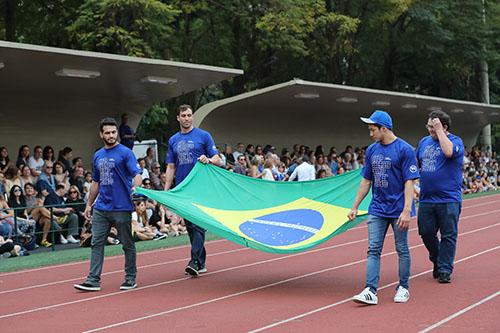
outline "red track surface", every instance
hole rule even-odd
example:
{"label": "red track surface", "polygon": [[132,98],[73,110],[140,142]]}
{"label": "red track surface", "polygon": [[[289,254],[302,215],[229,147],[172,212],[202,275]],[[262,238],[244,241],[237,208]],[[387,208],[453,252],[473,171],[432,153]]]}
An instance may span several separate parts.
{"label": "red track surface", "polygon": [[382,262],[378,306],[359,306],[348,299],[364,287],[367,234],[365,226],[355,228],[308,252],[284,256],[273,255],[239,247],[227,241],[215,241],[207,244],[209,273],[195,279],[183,276],[183,269],[188,259],[189,247],[181,247],[144,253],[138,256],[138,289],[125,292],[117,290],[123,279],[123,255],[106,259],[101,292],[91,293],[78,292],[73,287],[73,283],[82,282],[88,270],[88,262],[62,265],[19,272],[0,274],[0,328],[12,328],[15,332],[112,331],[137,332],[170,331],[236,332],[245,331],[295,331],[353,332],[360,331],[382,332],[422,331],[430,328],[437,331],[460,332],[474,331],[489,332],[500,332],[497,322],[500,304],[500,195],[465,200],[460,223],[456,263],[452,284],[440,285],[431,276],[431,266],[413,221],[409,237],[412,259],[411,300],[405,304],[394,304],[392,299],[397,281],[397,261],[391,233],[387,236]]}

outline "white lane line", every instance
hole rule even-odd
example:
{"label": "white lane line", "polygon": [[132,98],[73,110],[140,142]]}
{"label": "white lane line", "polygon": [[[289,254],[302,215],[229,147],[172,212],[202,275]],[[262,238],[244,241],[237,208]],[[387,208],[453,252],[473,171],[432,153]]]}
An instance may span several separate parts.
{"label": "white lane line", "polygon": [[430,326],[423,330],[419,331],[419,333],[425,333],[430,331],[438,327],[467,312],[487,302],[500,295],[500,290],[483,299],[457,312],[456,312],[440,321]]}
{"label": "white lane line", "polygon": [[[315,314],[322,311],[327,310],[339,305],[352,301],[352,297],[349,297],[340,301],[300,314],[274,323],[248,332],[251,333],[255,333],[270,329],[290,322],[296,320]],[[460,263],[487,253],[500,249],[500,246],[494,247],[467,257],[461,259],[456,261],[455,264]],[[410,279],[413,279],[426,274],[431,273],[432,269],[411,276]],[[379,290],[385,289],[396,285],[400,282],[395,280],[395,282],[382,286]]]}
{"label": "white lane line", "polygon": [[[95,332],[129,324],[156,317],[192,308],[243,295],[256,291],[279,285],[293,281],[309,277],[347,267],[366,262],[366,258],[363,259],[321,270],[282,280],[276,282],[224,296],[219,297],[196,303],[168,310],[161,312],[124,321],[85,331],[85,333]],[[500,223],[499,223],[485,227],[460,234],[458,235],[462,236],[474,233],[500,225]],[[486,250],[455,262],[457,263],[500,248],[500,246]],[[390,284],[384,286],[378,289],[384,289],[397,284],[399,280]],[[382,257],[388,256],[396,254],[396,250],[382,255]],[[431,269],[426,271],[412,276],[413,278],[432,271]],[[414,246],[408,248],[413,249],[422,247],[425,245],[422,244]],[[341,304],[351,300],[351,297],[335,304]],[[279,325],[275,323],[271,327]],[[251,332],[257,332],[261,329],[256,330]],[[289,320],[283,322],[288,322]]]}
{"label": "white lane line", "polygon": [[[67,267],[75,265],[88,264],[89,259],[86,260],[68,263],[47,266],[36,268],[21,270],[12,272],[8,272],[0,274],[0,278],[6,276],[21,274],[40,271],[44,270],[48,270],[61,267]],[[154,253],[168,252],[169,251],[186,248],[190,247],[190,245],[181,245],[178,246],[160,249],[143,251],[137,253],[137,256],[146,255],[150,255]],[[110,256],[105,258],[106,261],[109,261],[113,259],[121,259],[123,256],[123,254],[117,254],[119,255]],[[208,244],[223,242],[230,242],[225,239],[219,239],[217,240],[207,241],[206,244]]]}
{"label": "white lane line", "polygon": [[[490,204],[498,202],[498,200],[493,200],[491,201],[483,202],[478,204],[467,206],[462,207],[462,211],[466,210],[464,209],[475,208],[490,205]],[[364,224],[347,230],[347,232],[353,230],[361,229],[366,228],[366,224]],[[416,220],[416,217],[413,217],[411,221]],[[478,198],[474,198],[473,199],[469,199],[467,200],[480,199]],[[495,196],[500,196],[500,194],[498,195],[492,195]]]}
{"label": "white lane line", "polygon": [[[81,261],[56,265],[42,267],[11,272],[4,273],[0,274],[0,277],[18,274],[22,274],[26,273],[50,269],[61,267],[65,267],[87,263],[88,263],[89,260]],[[190,245],[184,245],[163,249],[144,251],[137,254],[139,255],[144,255],[153,253],[157,253],[190,247]],[[483,202],[477,205],[465,206],[461,209],[471,208],[486,205],[497,202],[497,200],[490,200],[492,201]],[[464,200],[464,202],[469,202],[484,199],[481,197],[477,198],[473,198]],[[123,256],[121,255],[111,256],[106,258],[106,260],[115,259],[119,259]],[[206,244],[228,241],[225,239],[221,239],[208,242]],[[500,196],[500,194],[493,194],[486,197],[489,198]],[[361,226],[350,229],[351,230],[362,228],[365,226]]]}
{"label": "white lane line", "polygon": [[[282,260],[305,255],[350,245],[367,241],[367,238],[335,245],[328,247],[293,254],[289,255],[251,263],[222,269],[215,271],[202,274],[205,276],[241,269]],[[56,308],[68,305],[80,303],[122,294],[124,291],[105,294],[73,301],[35,308],[28,310],[8,314],[0,316],[0,319],[21,315],[44,310]],[[145,289],[166,285],[177,282],[191,279],[191,277],[184,277],[182,278],[176,279],[150,285],[140,287],[124,292],[134,292]]]}
{"label": "white lane line", "polygon": [[[87,260],[68,263],[56,265],[47,266],[36,268],[28,269],[17,271],[12,272],[0,273],[0,278],[6,276],[21,274],[51,269],[62,267],[67,267],[75,265],[79,265],[88,264],[89,260]],[[190,247],[190,245],[183,245],[179,246],[162,249],[150,250],[137,253],[137,255],[145,255],[170,251],[185,248]],[[479,204],[468,206],[464,206],[462,210],[491,204],[497,202],[497,200],[490,200],[492,201],[483,202]],[[123,254],[119,254],[114,256],[106,257],[106,262],[114,259],[121,259]],[[223,242],[231,242],[225,239],[220,239],[207,242],[207,244]],[[348,231],[353,230],[359,229],[366,228],[366,224],[349,229]],[[468,202],[480,200],[483,198],[476,198],[467,199],[463,202]],[[488,198],[500,196],[500,194],[493,195],[487,196]]]}
{"label": "white lane line", "polygon": [[[80,276],[80,277],[50,282],[42,284],[34,285],[13,289],[2,291],[0,291],[0,295],[10,293],[16,292],[55,285],[82,280],[86,278],[86,276]],[[139,266],[137,268],[138,270],[143,269],[166,265],[174,263],[183,262],[188,260],[191,258],[182,258],[174,260]],[[211,257],[216,256],[238,252],[249,250],[251,248],[239,248],[232,250],[224,251],[208,254],[207,253],[207,257]],[[112,271],[106,272],[101,274],[101,276],[105,276],[115,274],[123,274],[123,269]]]}
{"label": "white lane line", "polygon": [[[81,276],[76,278],[68,279],[41,284],[28,286],[9,290],[1,291],[0,295],[3,294],[44,287],[57,285],[60,284],[77,281],[86,278]],[[303,253],[312,253],[323,250],[327,250],[341,246],[350,245],[355,243],[362,242],[368,240],[365,238],[358,241],[352,242],[343,243],[332,246],[309,251]],[[143,266],[139,266],[137,269],[154,267],[166,264],[175,263],[181,261],[189,259],[187,257],[182,259],[152,264]],[[499,210],[467,216],[461,217],[460,220],[464,220],[497,212],[500,212],[500,208]],[[250,249],[248,248],[241,248],[233,250],[225,251],[208,255],[208,256],[224,254],[242,251]],[[124,270],[116,270],[108,272],[102,274],[102,276],[105,276],[113,274],[121,274]],[[413,228],[408,230],[411,232],[416,230],[419,228]],[[390,231],[387,236],[391,236],[393,235]]]}

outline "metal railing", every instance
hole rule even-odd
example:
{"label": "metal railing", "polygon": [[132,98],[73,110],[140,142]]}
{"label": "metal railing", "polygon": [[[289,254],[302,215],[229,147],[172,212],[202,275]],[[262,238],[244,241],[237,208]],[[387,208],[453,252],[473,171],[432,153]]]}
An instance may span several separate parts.
{"label": "metal railing", "polygon": [[[53,252],[55,251],[56,239],[56,233],[61,233],[68,230],[67,228],[55,229],[52,226],[53,221],[57,222],[54,218],[58,217],[54,213],[54,208],[68,208],[84,205],[86,204],[82,202],[80,203],[69,203],[48,205],[38,206],[33,206],[29,207],[25,206],[5,209],[0,209],[0,212],[6,212],[13,211],[13,216],[9,217],[13,219],[12,236],[11,236],[15,242],[20,243],[20,239],[25,235],[19,232],[19,219],[27,220],[25,218],[19,217],[17,212],[20,211],[22,212],[26,210],[31,211],[38,208],[45,208],[49,210],[50,214],[50,220],[51,226],[49,231],[48,240],[52,245],[50,246]],[[28,213],[28,220],[30,219],[34,221],[35,224],[33,226],[34,230],[33,234],[35,238],[33,241],[36,242],[37,237],[42,234],[43,234],[43,230],[39,231],[36,230],[37,228],[38,221],[35,221]],[[79,223],[78,228],[78,240],[79,236],[82,227]],[[3,217],[0,221],[4,221],[4,223],[9,223],[4,220],[8,217]],[[77,214],[78,219],[80,219],[78,215],[76,209],[73,213]]]}

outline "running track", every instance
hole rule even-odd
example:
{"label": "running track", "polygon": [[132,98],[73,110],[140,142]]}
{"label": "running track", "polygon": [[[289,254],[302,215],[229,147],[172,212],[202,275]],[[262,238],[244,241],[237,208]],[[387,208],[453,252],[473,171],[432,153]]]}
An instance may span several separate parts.
{"label": "running track", "polygon": [[9,273],[0,274],[0,326],[19,332],[95,332],[105,331],[126,332],[192,332],[307,332],[311,331],[326,332],[426,332],[431,331],[454,332],[499,332],[500,282],[500,195],[464,200],[459,230],[459,236],[455,270],[451,284],[443,285],[437,283],[431,276],[432,268],[413,221],[410,227],[409,241],[412,255],[411,300],[405,304],[394,304],[392,299],[397,281],[397,256],[394,251],[392,232],[387,235],[382,261],[378,306],[362,306],[349,301],[351,296],[363,289],[367,242],[366,225],[359,226],[310,251],[289,255],[274,255],[240,247],[224,240],[212,241],[207,244],[209,272],[198,278],[188,278],[183,275],[184,266],[188,260],[189,248],[185,246],[142,253],[138,255],[138,288],[130,291],[118,291],[123,278],[123,256],[106,258],[101,292],[91,293],[78,292],[73,287],[73,283],[82,282],[88,269],[88,262],[74,263]]}

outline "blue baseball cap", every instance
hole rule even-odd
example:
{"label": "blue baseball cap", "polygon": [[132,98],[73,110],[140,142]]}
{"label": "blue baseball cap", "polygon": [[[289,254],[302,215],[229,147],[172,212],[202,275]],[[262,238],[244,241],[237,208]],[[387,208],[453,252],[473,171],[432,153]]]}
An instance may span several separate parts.
{"label": "blue baseball cap", "polygon": [[369,118],[360,117],[360,118],[364,123],[371,124],[377,124],[387,128],[391,131],[393,126],[392,122],[392,119],[388,113],[384,111],[380,110],[375,110]]}

